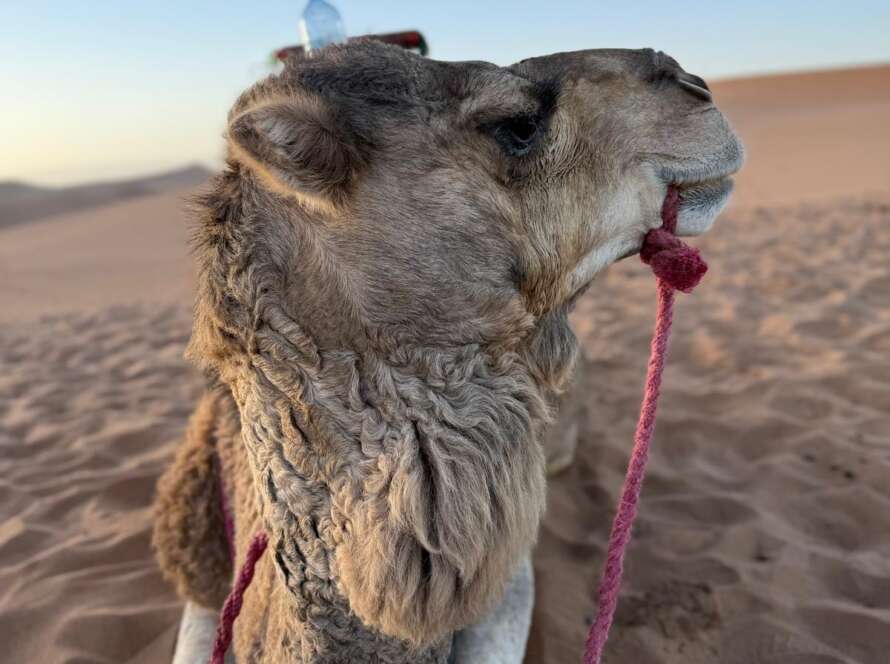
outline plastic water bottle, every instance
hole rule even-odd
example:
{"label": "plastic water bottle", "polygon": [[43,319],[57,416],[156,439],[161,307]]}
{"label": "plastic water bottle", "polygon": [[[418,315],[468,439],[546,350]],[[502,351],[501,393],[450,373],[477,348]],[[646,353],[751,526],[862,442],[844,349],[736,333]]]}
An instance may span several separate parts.
{"label": "plastic water bottle", "polygon": [[303,46],[308,54],[329,44],[346,42],[346,35],[341,16],[337,9],[324,0],[310,0],[303,11],[299,24],[299,30]]}

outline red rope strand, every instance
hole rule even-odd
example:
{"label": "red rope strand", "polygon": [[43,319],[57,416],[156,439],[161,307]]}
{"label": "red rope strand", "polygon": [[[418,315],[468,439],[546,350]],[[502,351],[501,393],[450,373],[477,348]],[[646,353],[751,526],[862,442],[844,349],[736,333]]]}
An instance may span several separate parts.
{"label": "red rope strand", "polygon": [[642,260],[651,266],[657,277],[658,303],[655,329],[651,345],[644,396],[634,440],[634,444],[616,515],[611,530],[603,573],[598,592],[598,604],[597,615],[588,635],[583,662],[587,664],[600,664],[618,601],[623,574],[623,563],[636,515],[651,442],[654,432],[658,399],[667,352],[673,312],[674,290],[690,292],[699,282],[708,268],[698,251],[684,244],[673,235],[676,229],[679,200],[677,189],[670,188],[664,202],[662,212],[663,228],[650,231],[645,240],[641,255]]}
{"label": "red rope strand", "polygon": [[242,608],[244,593],[252,581],[257,563],[267,548],[268,540],[265,531],[259,531],[252,540],[234,586],[226,600],[221,611],[215,642],[211,657],[210,664],[224,664],[225,655],[232,641],[234,623]]}

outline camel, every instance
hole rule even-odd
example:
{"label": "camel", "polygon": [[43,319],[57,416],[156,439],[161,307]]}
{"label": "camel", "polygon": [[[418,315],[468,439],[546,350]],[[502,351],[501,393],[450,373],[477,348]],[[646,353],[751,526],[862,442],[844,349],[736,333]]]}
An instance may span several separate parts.
{"label": "camel", "polygon": [[[195,248],[199,267],[199,289],[188,357],[207,374],[209,384],[175,460],[158,485],[154,542],[161,567],[183,598],[204,607],[219,608],[255,531],[265,528],[270,540],[238,619],[233,647],[236,662],[447,662],[455,633],[486,619],[534,544],[545,503],[545,438],[555,402],[569,380],[578,352],[567,313],[599,272],[618,259],[637,253],[647,231],[658,226],[664,193],[671,184],[681,189],[680,234],[696,235],[707,230],[728,198],[743,150],[702,79],[687,73],[670,56],[651,50],[593,50],[531,58],[506,68],[483,62],[438,62],[375,42],[362,41],[326,49],[255,84],[237,100],[228,117],[226,166],[199,201]],[[235,522],[235,562],[229,562],[219,485]]]}

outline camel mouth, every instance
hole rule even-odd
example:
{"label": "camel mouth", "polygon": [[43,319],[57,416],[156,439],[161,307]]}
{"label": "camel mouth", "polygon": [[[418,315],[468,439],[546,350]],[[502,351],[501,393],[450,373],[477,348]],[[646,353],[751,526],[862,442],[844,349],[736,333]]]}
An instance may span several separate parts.
{"label": "camel mouth", "polygon": [[733,184],[732,176],[727,175],[690,182],[676,182],[672,184],[678,191],[681,202],[692,200],[703,197],[708,197],[714,195],[722,195],[727,188],[731,191]]}
{"label": "camel mouth", "polygon": [[695,164],[670,165],[661,168],[661,179],[665,184],[665,188],[672,187],[676,188],[679,194],[679,205],[677,229],[677,236],[697,236],[707,231],[727,204],[734,189],[734,182],[732,178],[741,168],[744,160],[744,149],[736,138],[717,153]]}
{"label": "camel mouth", "polygon": [[694,182],[678,183],[674,185],[679,193],[679,204],[677,228],[677,236],[697,236],[707,231],[713,224],[728,202],[734,189],[734,180],[728,176],[720,176]]}
{"label": "camel mouth", "polygon": [[[711,227],[720,213],[725,207],[736,185],[731,176],[735,170],[729,173],[700,179],[690,179],[678,178],[665,185],[676,187],[679,196],[678,221],[676,235],[685,237],[701,235]],[[618,255],[616,262],[639,254],[643,240]]]}

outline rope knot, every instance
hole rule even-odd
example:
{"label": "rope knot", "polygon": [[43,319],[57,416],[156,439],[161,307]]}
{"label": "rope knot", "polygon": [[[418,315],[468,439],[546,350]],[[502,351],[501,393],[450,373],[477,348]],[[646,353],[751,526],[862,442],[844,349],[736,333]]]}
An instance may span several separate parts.
{"label": "rope knot", "polygon": [[698,250],[686,244],[664,229],[660,228],[648,232],[640,253],[642,261],[651,267],[657,278],[665,282],[674,289],[686,293],[692,292],[709,268]]}
{"label": "rope knot", "polygon": [[657,278],[661,280],[674,289],[689,294],[698,284],[709,268],[697,249],[689,246],[675,236],[679,203],[679,195],[675,187],[669,189],[662,208],[663,227],[648,232],[640,252],[641,260],[651,267]]}

